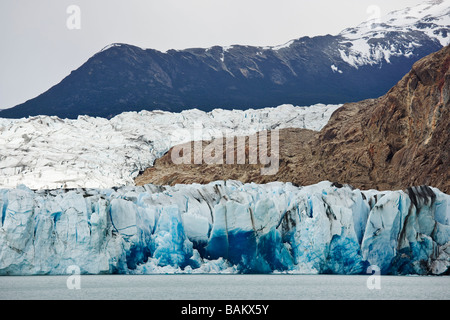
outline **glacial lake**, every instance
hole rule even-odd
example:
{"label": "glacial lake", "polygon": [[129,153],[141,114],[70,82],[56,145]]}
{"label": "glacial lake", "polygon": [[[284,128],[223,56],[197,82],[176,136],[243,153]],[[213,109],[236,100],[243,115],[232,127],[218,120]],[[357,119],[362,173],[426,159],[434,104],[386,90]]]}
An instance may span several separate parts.
{"label": "glacial lake", "polygon": [[446,300],[450,299],[450,276],[380,276],[379,281],[379,288],[369,289],[367,284],[369,275],[348,276],[338,275],[294,275],[286,274],[264,275],[221,275],[201,274],[189,275],[81,275],[78,282],[69,281],[69,287],[76,283],[79,289],[69,289],[67,285],[69,276],[0,276],[0,299],[26,300],[46,300],[59,299],[82,300],[87,299],[101,300],[105,299],[138,300],[260,300],[345,299],[379,299],[398,300],[421,299]]}

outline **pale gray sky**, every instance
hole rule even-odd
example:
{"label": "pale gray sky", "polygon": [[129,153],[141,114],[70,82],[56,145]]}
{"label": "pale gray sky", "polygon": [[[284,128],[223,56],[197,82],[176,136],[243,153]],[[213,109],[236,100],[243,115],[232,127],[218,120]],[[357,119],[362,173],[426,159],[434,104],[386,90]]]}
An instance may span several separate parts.
{"label": "pale gray sky", "polygon": [[[417,0],[282,0],[15,0],[0,0],[0,109],[14,106],[38,95],[59,82],[72,71],[82,65],[87,59],[110,43],[119,42],[160,50],[235,44],[265,46],[282,44],[290,40],[302,37],[338,33],[345,28],[355,26],[369,18],[372,13],[367,13],[367,8],[374,5],[379,6],[382,16],[391,11],[415,5],[423,2]],[[76,5],[81,9],[80,29],[69,30],[66,23],[70,15],[66,12],[69,5]]]}

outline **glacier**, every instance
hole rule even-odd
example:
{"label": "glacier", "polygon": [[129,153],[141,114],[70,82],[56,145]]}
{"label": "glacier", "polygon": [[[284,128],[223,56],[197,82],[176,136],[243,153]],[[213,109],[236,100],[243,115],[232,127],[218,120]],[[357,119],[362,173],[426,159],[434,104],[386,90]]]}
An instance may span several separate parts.
{"label": "glacier", "polygon": [[105,188],[87,188],[40,190],[31,190],[23,184],[15,188],[0,189],[0,275],[67,274],[69,266],[77,265],[83,274],[220,273],[241,273],[364,274],[372,264],[378,266],[383,274],[447,274],[450,269],[450,196],[432,187],[424,186],[395,191],[359,190],[350,186],[326,181],[313,185],[300,187],[290,183],[274,182],[262,185],[235,181],[217,181],[204,185],[195,184],[189,185],[161,186],[152,185]]}
{"label": "glacier", "polygon": [[[186,110],[180,113],[157,111],[125,112],[109,119],[79,115],[78,119],[63,119],[53,116],[40,116],[18,119],[0,119],[0,186],[4,188],[14,188],[23,183],[33,189],[82,188],[109,188],[117,186],[134,185],[134,179],[142,171],[153,165],[154,161],[168,151],[173,146],[193,140],[206,140],[226,136],[247,136],[265,130],[288,128],[302,128],[319,131],[328,121],[332,113],[343,105],[328,105],[318,104],[308,107],[301,107],[290,105],[283,105],[273,108],[238,110],[215,109],[208,113],[196,109]],[[201,128],[196,131],[191,128]]]}

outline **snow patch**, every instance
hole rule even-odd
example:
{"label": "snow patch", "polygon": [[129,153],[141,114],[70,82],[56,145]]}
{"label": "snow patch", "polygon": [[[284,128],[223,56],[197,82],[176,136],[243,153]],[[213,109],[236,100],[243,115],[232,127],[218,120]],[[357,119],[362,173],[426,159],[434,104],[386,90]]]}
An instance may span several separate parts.
{"label": "snow patch", "polygon": [[291,40],[283,44],[274,46],[268,46],[262,47],[262,49],[267,50],[271,50],[278,51],[278,50],[290,47],[294,42],[296,40]]}
{"label": "snow patch", "polygon": [[333,72],[337,72],[341,74],[343,73],[343,71],[338,69],[339,68],[334,65],[334,64],[330,66],[332,67],[331,68]]}

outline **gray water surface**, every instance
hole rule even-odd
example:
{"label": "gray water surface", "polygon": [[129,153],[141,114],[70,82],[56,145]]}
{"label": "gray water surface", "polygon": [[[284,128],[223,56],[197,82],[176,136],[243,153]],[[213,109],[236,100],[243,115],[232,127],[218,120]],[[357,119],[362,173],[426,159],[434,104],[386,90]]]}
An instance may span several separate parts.
{"label": "gray water surface", "polygon": [[68,289],[67,282],[69,276],[0,276],[0,299],[37,299],[41,300],[58,299],[127,299],[168,300],[172,299],[203,300],[260,300],[345,299],[450,299],[450,276],[437,277],[423,276],[380,276],[380,289],[369,289],[367,285],[368,276],[316,275],[283,275],[82,275],[79,279],[79,289]]}

